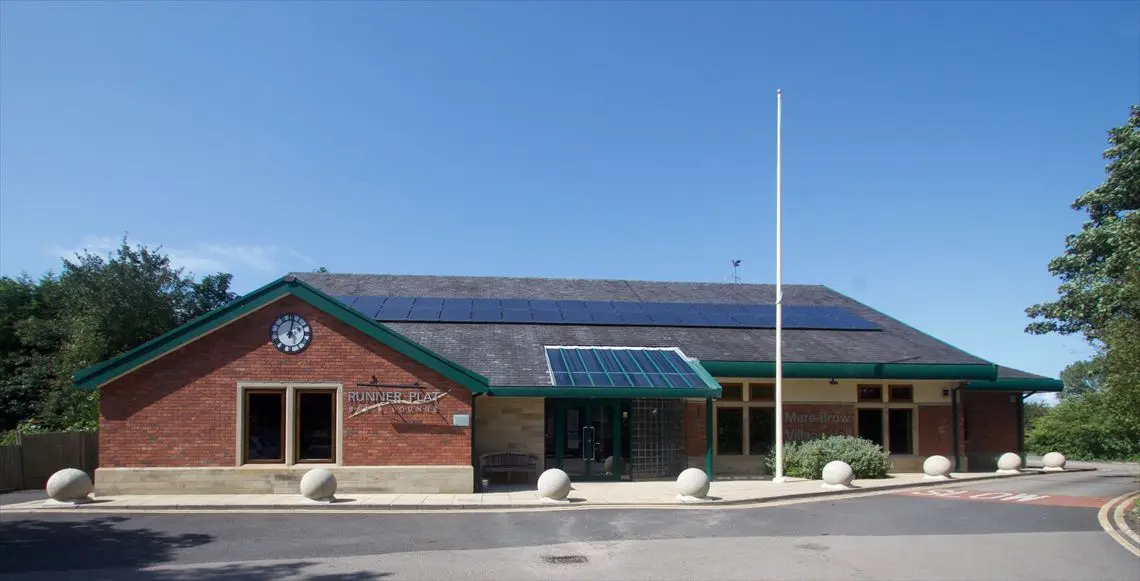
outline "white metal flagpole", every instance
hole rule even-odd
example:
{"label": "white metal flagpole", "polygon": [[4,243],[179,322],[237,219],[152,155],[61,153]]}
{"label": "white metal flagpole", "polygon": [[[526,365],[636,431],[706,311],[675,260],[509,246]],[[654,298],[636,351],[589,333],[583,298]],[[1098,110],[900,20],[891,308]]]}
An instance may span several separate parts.
{"label": "white metal flagpole", "polygon": [[782,335],[782,188],[781,161],[782,123],[782,91],[778,89],[776,94],[777,98],[776,203],[776,295],[775,303],[776,317],[775,375],[775,469],[774,482],[784,482],[784,447],[783,410]]}

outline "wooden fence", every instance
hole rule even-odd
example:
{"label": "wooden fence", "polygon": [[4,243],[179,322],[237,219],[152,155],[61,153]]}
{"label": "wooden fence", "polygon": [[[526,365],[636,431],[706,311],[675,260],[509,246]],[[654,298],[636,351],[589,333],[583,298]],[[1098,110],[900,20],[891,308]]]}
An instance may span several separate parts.
{"label": "wooden fence", "polygon": [[84,471],[93,477],[98,457],[97,451],[98,439],[97,432],[62,432],[56,433],[21,434],[17,446],[0,446],[0,492],[19,489],[42,489],[51,475],[62,468],[76,468]]}

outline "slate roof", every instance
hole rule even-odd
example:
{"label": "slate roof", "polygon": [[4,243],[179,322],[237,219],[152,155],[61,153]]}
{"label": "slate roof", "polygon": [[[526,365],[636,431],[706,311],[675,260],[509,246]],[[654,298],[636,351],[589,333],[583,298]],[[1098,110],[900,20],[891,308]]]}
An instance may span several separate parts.
{"label": "slate roof", "polygon": [[[771,329],[753,329],[457,323],[384,323],[396,331],[455,362],[487,377],[494,386],[537,386],[550,384],[543,347],[548,345],[678,347],[687,355],[702,360],[739,361],[772,361],[775,357],[775,332]],[[743,304],[773,304],[775,297],[774,285],[758,284],[492,277],[293,273],[296,277],[330,295],[373,296],[377,295],[458,298],[503,298],[664,302],[709,302]],[[986,364],[990,362],[951,346],[823,285],[784,285],[785,305],[841,306],[881,327],[881,331],[784,330],[784,361],[824,363],[885,363]],[[1033,376],[1006,368],[1013,378]]]}

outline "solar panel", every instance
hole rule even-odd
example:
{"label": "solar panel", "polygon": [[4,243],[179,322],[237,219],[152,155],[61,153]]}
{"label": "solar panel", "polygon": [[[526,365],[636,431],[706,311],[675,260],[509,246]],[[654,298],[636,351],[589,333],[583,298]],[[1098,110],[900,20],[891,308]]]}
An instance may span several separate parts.
{"label": "solar panel", "polygon": [[546,355],[555,386],[594,387],[620,387],[675,388],[716,387],[702,378],[690,363],[675,350],[654,348],[547,347]]}
{"label": "solar panel", "polygon": [[353,304],[353,308],[370,318],[374,317],[379,310],[384,301],[385,297],[367,296],[361,296]]}
{"label": "solar panel", "polygon": [[351,307],[354,301],[359,297],[355,296],[333,295],[333,298]]}
{"label": "solar panel", "polygon": [[408,315],[406,321],[418,321],[423,322],[438,321],[440,317],[440,310],[436,309],[418,308],[412,308]]}
{"label": "solar panel", "polygon": [[[335,296],[337,300],[378,321],[502,323],[525,323],[591,325],[751,328],[766,329],[775,328],[775,306],[768,304],[691,303],[681,302],[581,301],[574,300],[360,296]],[[843,307],[811,305],[785,305],[783,309],[783,324],[787,329],[848,330],[877,330],[878,326]]]}

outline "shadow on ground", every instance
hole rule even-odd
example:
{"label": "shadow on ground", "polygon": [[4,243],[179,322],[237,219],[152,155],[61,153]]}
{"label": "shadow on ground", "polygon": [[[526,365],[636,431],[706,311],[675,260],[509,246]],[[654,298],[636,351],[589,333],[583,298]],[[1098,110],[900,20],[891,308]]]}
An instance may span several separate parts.
{"label": "shadow on ground", "polygon": [[153,566],[172,560],[174,551],[204,545],[214,540],[209,534],[174,534],[143,528],[130,528],[118,525],[128,520],[124,517],[104,517],[78,521],[48,521],[32,519],[4,519],[0,524],[0,572],[48,571]]}
{"label": "shadow on ground", "polygon": [[321,574],[321,563],[310,561],[274,562],[212,566],[167,565],[175,561],[178,551],[205,545],[215,540],[211,534],[176,534],[145,528],[131,528],[126,517],[109,516],[82,520],[50,521],[31,519],[0,519],[0,574],[25,573],[41,578],[71,578],[72,572],[81,572],[86,581],[132,579],[143,581],[171,581],[212,580],[229,581],[303,579],[321,581],[369,581],[386,577],[391,573],[365,571]]}
{"label": "shadow on ground", "polygon": [[371,581],[389,577],[392,573],[364,571],[320,574],[320,564],[309,561],[290,562],[266,564],[213,566],[204,567],[150,570],[125,572],[121,571],[98,572],[94,575],[84,574],[85,581],[113,580],[118,581],[214,581],[295,580],[316,581]]}

